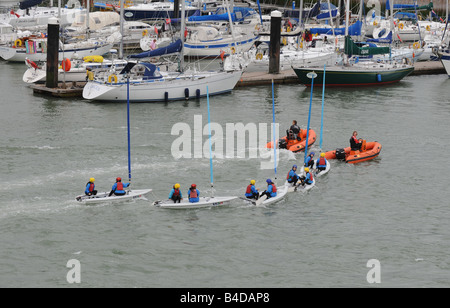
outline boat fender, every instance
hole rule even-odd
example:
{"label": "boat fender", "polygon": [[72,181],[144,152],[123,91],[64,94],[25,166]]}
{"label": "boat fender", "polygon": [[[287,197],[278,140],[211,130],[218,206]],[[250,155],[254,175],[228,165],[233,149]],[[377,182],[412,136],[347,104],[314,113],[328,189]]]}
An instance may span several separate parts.
{"label": "boat fender", "polygon": [[91,70],[87,70],[86,73],[87,77],[86,75],[87,80],[91,81],[94,80],[94,74]]}
{"label": "boat fender", "polygon": [[189,98],[189,89],[187,88],[186,87],[184,92],[185,94],[185,99],[188,100]]}
{"label": "boat fender", "polygon": [[20,47],[22,46],[22,40],[18,39],[14,41],[14,47],[17,47],[15,48]]}
{"label": "boat fender", "polygon": [[164,101],[167,102],[168,102],[169,98],[169,94],[170,93],[166,92],[164,94]]}
{"label": "boat fender", "polygon": [[381,74],[377,74],[377,81],[380,82],[382,81]]}
{"label": "boat fender", "polygon": [[200,97],[200,89],[197,89],[196,92],[196,98],[199,99]]}
{"label": "boat fender", "polygon": [[108,76],[108,83],[113,83],[111,82],[117,83],[117,75],[113,74],[112,74]]}
{"label": "boat fender", "polygon": [[66,72],[70,71],[71,67],[71,62],[68,58],[64,58],[61,65],[62,69]]}

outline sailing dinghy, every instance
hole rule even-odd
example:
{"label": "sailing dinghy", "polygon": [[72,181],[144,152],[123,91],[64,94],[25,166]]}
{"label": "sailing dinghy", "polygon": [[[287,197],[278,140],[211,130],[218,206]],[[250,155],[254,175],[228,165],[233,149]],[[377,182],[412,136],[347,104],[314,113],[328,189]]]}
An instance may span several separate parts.
{"label": "sailing dinghy", "polygon": [[265,206],[271,204],[272,204],[281,200],[285,197],[288,191],[288,186],[284,185],[277,190],[277,195],[268,199],[266,195],[265,195],[261,197],[257,200],[243,197],[241,199],[251,203],[256,206]]}
{"label": "sailing dinghy", "polygon": [[[124,201],[132,199],[145,199],[144,196],[152,191],[152,189],[133,190],[127,189],[125,195],[114,195],[109,196],[110,192],[106,192],[95,195],[89,196],[85,195],[77,196],[76,200],[87,204],[116,201]],[[127,131],[128,153],[128,180],[131,184],[131,163],[130,140],[130,111],[129,88],[129,79],[127,79]]]}
{"label": "sailing dinghy", "polygon": [[126,195],[120,196],[113,195],[109,197],[109,192],[98,193],[97,195],[93,195],[89,196],[85,195],[81,195],[76,197],[77,201],[87,204],[93,204],[107,202],[113,202],[129,200],[134,199],[145,199],[144,196],[152,191],[152,189],[144,189],[142,190],[128,190]]}
{"label": "sailing dinghy", "polygon": [[288,187],[288,192],[298,192],[296,191],[304,192],[308,191],[314,187],[316,182],[315,178],[313,179],[313,183],[309,185],[308,184],[302,185],[300,181],[297,185],[293,185],[293,183],[290,183],[286,181],[285,186]]}
{"label": "sailing dinghy", "polygon": [[[172,200],[156,201],[152,204],[158,207],[172,209],[192,209],[210,207],[221,207],[230,203],[230,201],[234,200],[238,198],[237,196],[229,196],[219,197],[212,196],[208,197],[199,197],[199,202],[184,202],[176,203]],[[213,185],[214,181],[213,172],[212,147],[211,140],[211,125],[210,110],[209,89],[207,84],[206,89],[208,116],[209,140],[210,164],[210,172],[211,188],[213,192]]]}
{"label": "sailing dinghy", "polygon": [[159,200],[152,203],[157,207],[173,209],[193,209],[209,207],[217,207],[229,204],[233,200],[237,199],[237,197],[200,197],[198,202],[192,203],[188,201],[178,203],[174,203],[174,201],[169,199],[167,200]]}

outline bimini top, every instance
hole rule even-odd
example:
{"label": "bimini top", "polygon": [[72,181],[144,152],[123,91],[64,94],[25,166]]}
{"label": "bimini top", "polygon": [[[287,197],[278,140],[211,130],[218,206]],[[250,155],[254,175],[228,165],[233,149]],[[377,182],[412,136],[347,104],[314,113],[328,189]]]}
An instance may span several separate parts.
{"label": "bimini top", "polygon": [[145,62],[138,63],[136,62],[128,62],[127,64],[120,73],[121,75],[129,73],[131,70],[135,74],[141,74],[141,75],[144,80],[161,78],[161,74],[160,74],[157,66],[153,64]]}

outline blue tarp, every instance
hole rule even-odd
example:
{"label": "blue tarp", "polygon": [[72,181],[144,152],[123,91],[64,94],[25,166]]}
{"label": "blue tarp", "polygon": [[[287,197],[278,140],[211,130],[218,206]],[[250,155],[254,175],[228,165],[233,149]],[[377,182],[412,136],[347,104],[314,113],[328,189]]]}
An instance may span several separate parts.
{"label": "blue tarp", "polygon": [[[356,21],[354,24],[349,27],[348,28],[348,34],[352,36],[361,35],[361,31],[362,23],[361,21]],[[333,35],[333,31],[332,28],[311,28],[310,31],[313,34],[317,34],[315,33],[321,34]],[[343,28],[336,28],[334,29],[334,33],[337,35],[345,35],[345,27]]]}
{"label": "blue tarp", "polygon": [[178,39],[178,40],[165,47],[160,48],[153,50],[141,53],[140,54],[130,55],[129,58],[144,58],[153,57],[170,54],[180,52],[182,48],[182,43],[181,39]]}

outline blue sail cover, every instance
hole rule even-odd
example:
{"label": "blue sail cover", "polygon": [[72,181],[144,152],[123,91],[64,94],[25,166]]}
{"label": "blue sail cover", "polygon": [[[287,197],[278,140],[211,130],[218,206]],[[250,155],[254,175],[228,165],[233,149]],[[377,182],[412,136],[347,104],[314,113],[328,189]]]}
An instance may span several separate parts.
{"label": "blue sail cover", "polygon": [[394,18],[403,19],[407,19],[416,20],[417,18],[415,13],[401,12],[397,12],[394,14]]}
{"label": "blue sail cover", "polygon": [[153,50],[129,56],[129,58],[144,58],[160,56],[170,54],[177,53],[181,51],[182,47],[182,43],[181,39],[178,39],[178,40],[172,43],[165,47],[163,47]]}
{"label": "blue sail cover", "polygon": [[138,63],[127,63],[120,73],[121,75],[129,73],[133,67],[138,66],[143,66],[145,69],[143,74],[143,78],[144,80],[161,78],[161,76],[159,72],[155,72],[157,71],[157,66],[153,64],[145,62],[142,62]]}
{"label": "blue sail cover", "polygon": [[[225,14],[214,14],[210,15],[194,16],[189,17],[188,20],[190,22],[194,22],[213,21],[229,21],[229,17],[227,13],[223,13]],[[234,13],[230,13],[232,22],[236,22],[237,21],[236,14]]]}
{"label": "blue sail cover", "polygon": [[[317,15],[316,19],[320,20],[321,19],[329,19],[330,17],[330,12],[325,12],[327,13],[321,13]],[[337,11],[337,9],[333,9],[331,12],[331,17],[333,18],[337,16],[338,9]]]}
{"label": "blue sail cover", "polygon": [[20,9],[26,9],[40,4],[44,1],[42,0],[27,0],[19,3],[21,4],[19,5]]}
{"label": "blue sail cover", "polygon": [[[310,9],[304,9],[302,12],[302,20],[315,17],[320,13],[320,9],[321,7],[320,2],[318,2]],[[293,9],[288,9],[283,11],[283,17],[288,18],[299,19],[299,17],[300,13],[298,9],[292,10]]]}
{"label": "blue sail cover", "polygon": [[[361,34],[362,21],[356,21],[354,24],[349,27],[348,28],[348,34],[352,36],[362,35]],[[310,31],[313,34],[323,34],[332,35],[333,33],[333,29],[331,28],[311,28]],[[337,35],[345,35],[345,27],[343,28],[335,28],[334,30],[334,34]]]}

